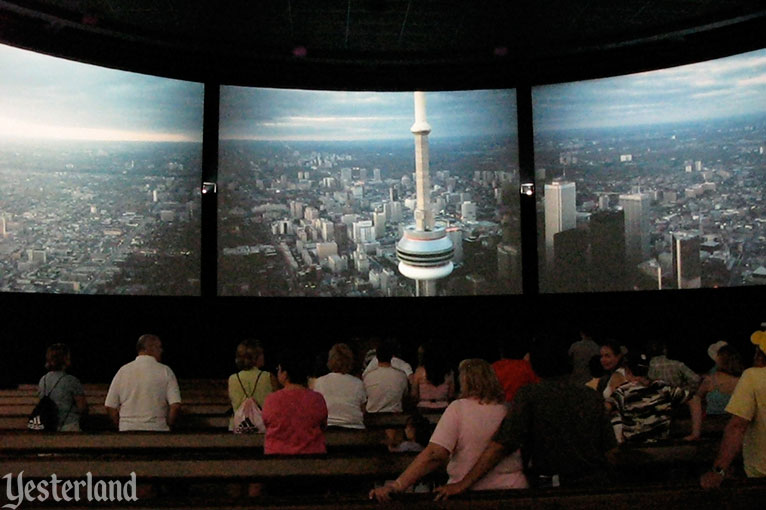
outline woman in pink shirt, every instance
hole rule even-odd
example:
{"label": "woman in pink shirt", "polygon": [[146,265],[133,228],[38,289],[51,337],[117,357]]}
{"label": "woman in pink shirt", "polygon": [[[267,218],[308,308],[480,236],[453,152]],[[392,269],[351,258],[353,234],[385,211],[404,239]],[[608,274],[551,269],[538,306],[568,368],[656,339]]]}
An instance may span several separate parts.
{"label": "woman in pink shirt", "polygon": [[282,358],[278,367],[277,378],[283,389],[270,394],[265,400],[262,414],[266,430],[264,445],[264,454],[284,454],[289,455],[326,453],[324,430],[327,425],[328,412],[323,395],[306,387],[309,368],[306,355],[302,357],[290,352]]}
{"label": "woman in pink shirt", "polygon": [[[443,413],[427,446],[394,482],[371,491],[369,496],[380,501],[389,501],[391,493],[404,491],[425,475],[445,464],[449,478],[449,483],[460,481],[471,469],[490,441],[508,411],[504,403],[504,392],[492,368],[486,361],[479,359],[468,359],[460,363],[459,370],[459,380],[462,391],[459,399],[451,403]],[[520,451],[516,451],[504,459],[470,489],[477,490],[528,488],[528,483],[523,473]]]}

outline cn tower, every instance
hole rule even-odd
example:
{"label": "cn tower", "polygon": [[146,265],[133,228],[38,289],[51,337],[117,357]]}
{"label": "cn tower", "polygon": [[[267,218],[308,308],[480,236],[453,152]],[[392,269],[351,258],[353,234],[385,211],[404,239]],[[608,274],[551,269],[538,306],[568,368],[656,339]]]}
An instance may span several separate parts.
{"label": "cn tower", "polygon": [[447,276],[453,271],[453,247],[444,226],[435,224],[430,197],[429,154],[428,136],[431,128],[426,119],[426,100],[424,92],[414,92],[415,122],[410,129],[415,138],[416,194],[417,201],[414,213],[415,224],[406,226],[402,239],[397,243],[397,255],[399,259],[399,270],[402,275],[416,281],[416,296],[436,296],[436,280]]}

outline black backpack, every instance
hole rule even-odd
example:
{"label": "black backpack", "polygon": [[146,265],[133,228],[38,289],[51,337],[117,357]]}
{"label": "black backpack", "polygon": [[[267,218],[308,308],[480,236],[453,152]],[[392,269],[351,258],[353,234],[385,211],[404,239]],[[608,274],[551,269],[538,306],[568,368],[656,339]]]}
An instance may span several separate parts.
{"label": "black backpack", "polygon": [[62,375],[49,392],[46,392],[45,385],[45,379],[43,379],[44,387],[44,393],[30,415],[27,426],[29,430],[49,432],[56,431],[58,427],[58,409],[56,404],[49,396],[58,384],[66,375]]}

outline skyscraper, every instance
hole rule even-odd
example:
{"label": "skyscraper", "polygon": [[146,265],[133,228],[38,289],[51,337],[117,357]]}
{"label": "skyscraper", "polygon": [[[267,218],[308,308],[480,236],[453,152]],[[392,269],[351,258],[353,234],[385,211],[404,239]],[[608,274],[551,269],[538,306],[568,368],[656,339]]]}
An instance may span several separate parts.
{"label": "skyscraper", "polygon": [[619,196],[619,203],[624,212],[625,232],[626,258],[628,265],[632,268],[643,261],[647,260],[650,256],[650,232],[649,217],[650,195],[643,193],[635,193],[631,194],[623,194]]}
{"label": "skyscraper", "polygon": [[698,234],[694,232],[676,232],[671,235],[671,243],[673,270],[673,277],[676,282],[678,289],[691,288],[701,288],[701,280],[700,245],[700,238]]}
{"label": "skyscraper", "polygon": [[625,218],[624,211],[620,209],[608,209],[595,212],[591,215],[589,224],[591,252],[589,277],[593,291],[610,291],[625,290],[626,286],[625,277]]}
{"label": "skyscraper", "polygon": [[555,181],[550,184],[545,185],[545,235],[546,263],[551,268],[554,260],[554,236],[558,233],[576,227],[576,187],[574,182],[560,181]]}

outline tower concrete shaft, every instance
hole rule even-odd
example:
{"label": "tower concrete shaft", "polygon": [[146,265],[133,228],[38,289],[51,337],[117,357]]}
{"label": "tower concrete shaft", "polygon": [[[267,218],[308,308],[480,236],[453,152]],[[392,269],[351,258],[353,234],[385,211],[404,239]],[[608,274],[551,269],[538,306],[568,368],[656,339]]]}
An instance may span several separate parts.
{"label": "tower concrete shaft", "polygon": [[433,230],[434,222],[433,213],[430,202],[429,150],[428,136],[431,128],[426,119],[426,104],[425,93],[416,91],[414,95],[415,113],[415,123],[410,127],[415,139],[416,198],[417,197],[416,209],[414,213],[416,230],[427,231]]}

